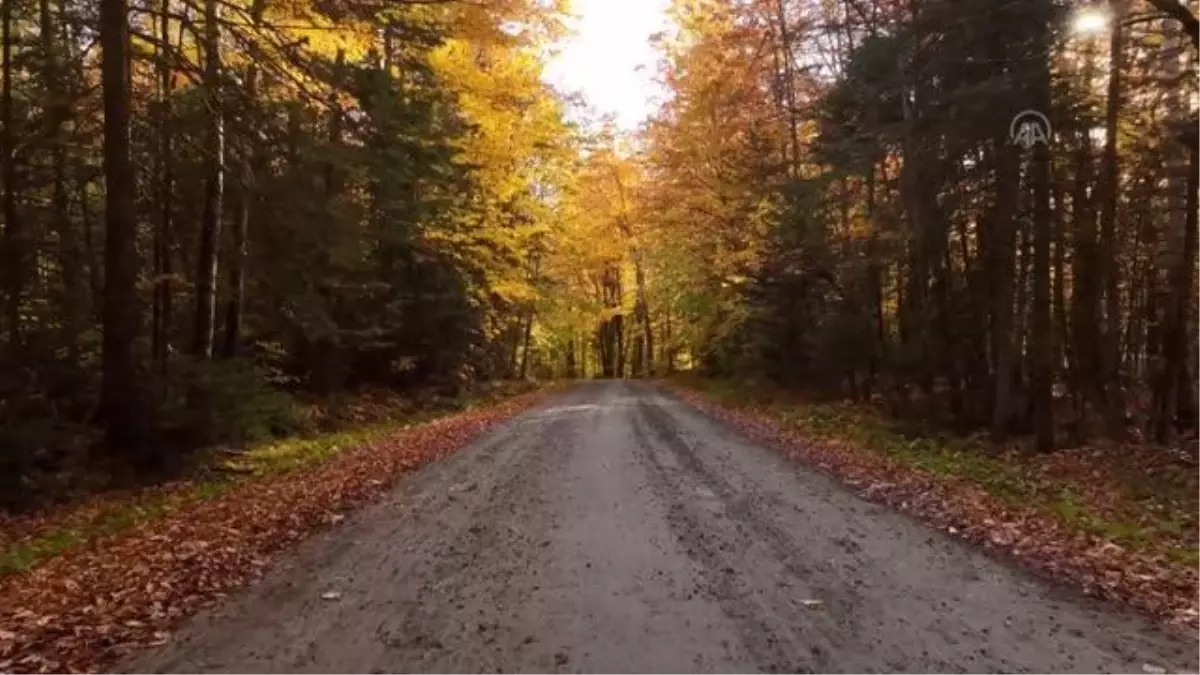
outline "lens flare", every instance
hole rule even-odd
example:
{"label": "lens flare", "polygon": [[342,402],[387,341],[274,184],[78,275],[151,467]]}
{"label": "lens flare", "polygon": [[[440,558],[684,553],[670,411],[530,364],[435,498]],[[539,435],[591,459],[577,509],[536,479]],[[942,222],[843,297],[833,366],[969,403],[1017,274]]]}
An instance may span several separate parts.
{"label": "lens flare", "polygon": [[1079,10],[1072,19],[1072,28],[1074,32],[1081,34],[1099,34],[1107,31],[1111,20],[1111,16],[1108,11],[1102,8],[1095,7]]}

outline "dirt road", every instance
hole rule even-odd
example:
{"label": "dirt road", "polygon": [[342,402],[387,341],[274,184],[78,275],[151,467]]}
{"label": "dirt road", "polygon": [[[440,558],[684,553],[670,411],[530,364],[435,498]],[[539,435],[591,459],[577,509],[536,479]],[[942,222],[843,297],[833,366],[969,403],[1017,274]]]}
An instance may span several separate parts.
{"label": "dirt road", "polygon": [[859,499],[827,478],[746,441],[678,401],[647,386],[614,382],[580,385],[444,461],[405,478],[390,497],[301,546],[259,584],[188,624],[170,644],[127,663],[123,668],[154,671],[322,672],[607,671],[613,672],[750,671],[1006,671],[1010,672],[1196,670],[1197,643],[1008,567],[905,517]]}

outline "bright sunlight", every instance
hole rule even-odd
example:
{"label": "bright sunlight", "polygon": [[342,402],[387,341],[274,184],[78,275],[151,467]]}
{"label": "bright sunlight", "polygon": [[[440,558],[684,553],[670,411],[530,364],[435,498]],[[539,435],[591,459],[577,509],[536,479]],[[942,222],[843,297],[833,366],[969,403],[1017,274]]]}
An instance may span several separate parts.
{"label": "bright sunlight", "polygon": [[564,92],[581,92],[595,113],[611,115],[622,129],[634,129],[653,112],[662,90],[654,81],[656,55],[649,42],[651,35],[667,28],[668,22],[666,15],[667,0],[575,0],[572,7],[573,18],[568,23],[574,34],[564,40],[559,54],[547,65],[546,79]]}

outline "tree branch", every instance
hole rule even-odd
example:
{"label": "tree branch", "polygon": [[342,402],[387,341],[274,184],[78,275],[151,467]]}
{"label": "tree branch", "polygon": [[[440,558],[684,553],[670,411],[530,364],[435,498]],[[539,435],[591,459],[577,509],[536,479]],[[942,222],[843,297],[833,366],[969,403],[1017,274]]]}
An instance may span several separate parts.
{"label": "tree branch", "polygon": [[1194,47],[1200,49],[1200,22],[1180,0],[1147,0],[1151,5],[1168,16],[1180,22],[1192,41]]}

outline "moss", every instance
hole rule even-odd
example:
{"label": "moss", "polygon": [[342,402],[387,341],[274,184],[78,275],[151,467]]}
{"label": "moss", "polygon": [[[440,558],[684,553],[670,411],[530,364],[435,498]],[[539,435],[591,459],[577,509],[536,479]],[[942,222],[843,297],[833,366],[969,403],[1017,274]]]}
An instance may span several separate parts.
{"label": "moss", "polygon": [[58,555],[82,543],[86,538],[75,530],[68,528],[59,528],[33,539],[21,542],[11,547],[0,556],[0,575],[23,571],[31,568],[41,561]]}

